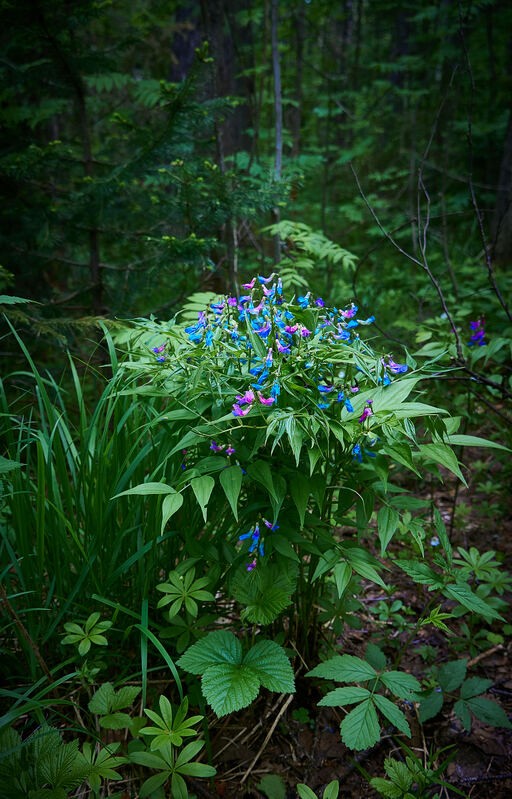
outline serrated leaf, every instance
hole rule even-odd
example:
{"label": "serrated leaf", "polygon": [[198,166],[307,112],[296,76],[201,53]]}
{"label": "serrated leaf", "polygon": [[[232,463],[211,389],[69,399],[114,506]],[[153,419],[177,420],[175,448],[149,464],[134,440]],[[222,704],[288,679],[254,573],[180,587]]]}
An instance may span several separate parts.
{"label": "serrated leaf", "polygon": [[348,687],[338,688],[327,693],[318,703],[319,706],[328,706],[333,707],[340,706],[342,707],[348,704],[353,704],[361,702],[368,698],[371,694],[368,689],[356,686],[352,686]]}
{"label": "serrated leaf", "polygon": [[217,716],[221,717],[246,707],[258,696],[260,685],[260,680],[253,670],[246,665],[224,663],[207,668],[203,675],[201,683],[203,694]]}
{"label": "serrated leaf", "polygon": [[340,729],[342,740],[348,748],[358,751],[370,748],[376,744],[380,738],[380,728],[376,711],[372,700],[370,697],[351,711],[347,715],[340,725]]}
{"label": "serrated leaf", "polygon": [[461,687],[460,696],[461,699],[469,699],[480,695],[486,692],[493,684],[493,680],[477,677],[473,677],[464,681]]}
{"label": "serrated leaf", "polygon": [[240,642],[231,632],[222,630],[209,633],[206,637],[197,642],[187,649],[177,662],[180,667],[193,674],[200,675],[210,666],[223,663],[242,664],[242,648]]}
{"label": "serrated leaf", "polygon": [[466,584],[451,584],[444,587],[443,593],[450,598],[454,600],[467,609],[473,612],[481,615],[489,619],[497,619],[504,621],[503,617],[483,600],[471,591],[470,587]]}
{"label": "serrated leaf", "polygon": [[403,799],[403,790],[388,780],[380,777],[375,777],[370,780],[370,784],[379,794],[387,799]]}
{"label": "serrated leaf", "polygon": [[397,671],[389,671],[381,674],[380,678],[383,684],[397,697],[410,700],[413,694],[421,690],[421,686],[418,680],[412,675],[405,672]]}
{"label": "serrated leaf", "polygon": [[284,649],[274,641],[264,640],[256,643],[246,654],[243,659],[243,665],[251,667],[252,672],[256,674],[263,686],[268,690],[283,693],[295,693],[295,687],[293,670]]}
{"label": "serrated leaf", "polygon": [[105,729],[118,730],[128,728],[131,726],[132,719],[128,713],[116,712],[114,713],[110,713],[105,715],[100,718],[100,726]]}
{"label": "serrated leaf", "polygon": [[312,677],[319,677],[340,682],[352,682],[363,681],[374,679],[377,675],[376,670],[367,662],[358,657],[350,655],[338,655],[318,665],[305,676]]}
{"label": "serrated leaf", "polygon": [[233,512],[236,521],[238,521],[238,500],[241,490],[243,475],[242,469],[236,464],[225,469],[220,473],[219,480]]}
{"label": "serrated leaf", "polygon": [[411,738],[411,733],[409,725],[404,714],[394,703],[384,696],[375,693],[373,698],[376,706],[381,713],[385,716],[387,720],[397,728],[401,732]]}
{"label": "serrated leaf", "polygon": [[88,707],[91,712],[100,715],[104,715],[110,712],[112,708],[112,701],[114,701],[115,695],[115,691],[111,683],[107,682],[100,686],[91,699],[88,704]]}
{"label": "serrated leaf", "polygon": [[460,687],[465,678],[467,669],[467,659],[460,659],[456,661],[451,661],[442,665],[439,669],[438,674],[439,683],[444,691],[452,691]]}
{"label": "serrated leaf", "polygon": [[503,708],[497,702],[479,696],[467,700],[463,700],[467,705],[471,713],[480,721],[491,726],[508,729],[512,729],[512,724],[508,718]]}
{"label": "serrated leaf", "polygon": [[412,560],[396,560],[396,564],[417,583],[426,585],[434,591],[443,587],[443,582],[439,575],[425,563]]}
{"label": "serrated leaf", "polygon": [[419,709],[419,720],[423,723],[433,718],[441,711],[444,701],[444,696],[442,690],[434,690],[425,698],[421,699]]}
{"label": "serrated leaf", "polygon": [[194,478],[189,482],[202,512],[205,523],[207,518],[207,505],[215,484],[215,479],[208,475]]}

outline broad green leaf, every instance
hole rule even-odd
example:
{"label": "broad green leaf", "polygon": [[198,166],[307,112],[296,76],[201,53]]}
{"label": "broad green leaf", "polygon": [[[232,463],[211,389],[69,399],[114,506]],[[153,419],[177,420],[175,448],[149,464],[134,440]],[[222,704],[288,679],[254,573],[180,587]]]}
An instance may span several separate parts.
{"label": "broad green leaf", "polygon": [[400,407],[393,411],[394,415],[397,419],[415,418],[417,417],[441,414],[446,414],[449,412],[444,409],[423,403],[415,402],[403,403]]}
{"label": "broad green leaf", "polygon": [[282,777],[276,774],[265,774],[257,785],[258,790],[265,794],[268,799],[286,799],[286,786]]}
{"label": "broad green leaf", "polygon": [[481,615],[489,619],[497,619],[504,621],[503,617],[483,600],[471,591],[470,587],[466,584],[452,584],[445,586],[443,593],[450,598],[457,602],[468,610]]}
{"label": "broad green leaf", "polygon": [[[471,714],[469,709],[468,704],[465,700],[460,699],[455,702],[453,710],[455,714],[461,721],[465,730],[469,733],[471,730]],[[420,721],[421,719],[421,713],[420,715]]]}
{"label": "broad green leaf", "polygon": [[312,670],[308,672],[306,676],[313,677],[319,677],[340,682],[352,682],[363,681],[374,679],[377,675],[376,670],[367,662],[358,657],[350,655],[338,655],[318,665]]}
{"label": "broad green leaf", "polygon": [[380,728],[377,715],[374,704],[371,698],[369,698],[363,702],[351,711],[347,715],[340,725],[341,736],[343,741],[348,748],[358,751],[370,748],[376,744],[380,738]]}
{"label": "broad green leaf", "polygon": [[112,499],[115,499],[122,496],[133,495],[139,495],[143,496],[169,494],[175,493],[175,489],[165,483],[157,482],[147,482],[139,485],[115,495]]}
{"label": "broad green leaf", "polygon": [[465,700],[460,700],[465,702],[472,714],[480,721],[491,726],[507,729],[512,729],[512,724],[509,719],[502,706],[492,700],[480,696]]}
{"label": "broad green leaf", "polygon": [[473,677],[464,681],[461,687],[460,695],[461,699],[470,699],[486,692],[493,684],[493,680],[477,677]]}
{"label": "broad green leaf", "polygon": [[200,675],[210,666],[223,663],[240,664],[242,660],[242,648],[238,639],[229,631],[222,630],[210,633],[187,649],[177,662],[180,667],[193,674]]}
{"label": "broad green leaf", "polygon": [[510,448],[496,442],[483,438],[477,436],[461,434],[455,434],[445,437],[448,443],[453,446],[464,446],[479,447],[494,448],[511,452]]}
{"label": "broad green leaf", "polygon": [[310,481],[302,474],[298,473],[293,475],[293,479],[289,480],[290,486],[290,492],[293,500],[298,512],[301,526],[301,529],[303,527],[310,493]]}
{"label": "broad green leaf", "polygon": [[385,717],[389,721],[401,732],[411,738],[411,733],[409,725],[403,712],[391,701],[387,698],[376,693],[373,698],[376,706]]}
{"label": "broad green leaf", "polygon": [[170,771],[166,771],[153,775],[144,781],[140,793],[141,799],[145,799],[150,796],[167,781],[170,775]]}
{"label": "broad green leaf", "polygon": [[412,675],[405,672],[392,670],[381,674],[380,678],[383,684],[388,688],[391,693],[400,698],[410,700],[413,694],[421,690],[421,686],[418,680]]}
{"label": "broad green leaf", "polygon": [[463,484],[467,486],[466,481],[462,473],[457,459],[451,447],[445,444],[439,443],[432,443],[428,444],[423,444],[419,445],[421,456],[447,469],[460,479]]}
{"label": "broad green leaf", "polygon": [[393,460],[409,469],[418,475],[421,475],[414,462],[411,447],[407,444],[395,444],[391,445],[385,444],[381,450]]}
{"label": "broad green leaf", "polygon": [[343,561],[344,562],[336,563],[333,569],[333,575],[335,580],[338,597],[341,599],[352,578],[353,570],[347,562]]}
{"label": "broad green leaf", "polygon": [[400,407],[408,397],[420,378],[416,377],[406,377],[393,381],[390,385],[377,389],[373,394],[373,401],[377,409],[394,410]]}
{"label": "broad green leaf", "polygon": [[371,694],[368,689],[356,686],[351,686],[349,687],[338,688],[327,693],[318,703],[319,706],[329,706],[333,707],[338,706],[342,707],[346,705],[358,703],[368,698]]}
{"label": "broad green leaf", "polygon": [[218,665],[208,667],[203,675],[201,683],[203,694],[215,713],[220,717],[244,708],[251,704],[259,693],[260,681],[258,677],[250,667],[242,665],[224,662]]}
{"label": "broad green leaf", "polygon": [[247,472],[251,478],[265,487],[271,497],[277,501],[277,498],[273,482],[271,469],[269,463],[259,460],[248,466]]}
{"label": "broad green leaf", "polygon": [[295,687],[293,670],[284,649],[274,641],[264,640],[256,643],[243,658],[243,665],[251,667],[252,672],[256,674],[262,685],[268,690],[283,693],[295,693]]}
{"label": "broad green leaf", "polygon": [[203,778],[215,776],[217,772],[215,768],[207,764],[196,762],[192,763],[183,764],[179,769],[180,773],[189,776]]}
{"label": "broad green leaf", "polygon": [[191,480],[190,484],[202,512],[205,523],[207,518],[207,505],[215,484],[215,479],[208,475],[203,475],[205,476],[197,477]]}
{"label": "broad green leaf", "polygon": [[467,659],[460,659],[455,661],[451,661],[441,665],[438,671],[438,677],[439,683],[443,690],[448,692],[453,691],[461,686],[465,678],[467,670]]}
{"label": "broad green leaf", "polygon": [[236,464],[225,469],[221,472],[219,477],[221,485],[227,498],[233,512],[234,517],[238,522],[238,500],[241,489],[243,476],[242,469]]}
{"label": "broad green leaf", "polygon": [[321,799],[338,799],[339,791],[339,780],[331,780],[325,788]]}
{"label": "broad green leaf", "polygon": [[307,785],[299,782],[296,786],[297,792],[300,799],[318,799],[316,794]]}
{"label": "broad green leaf", "polygon": [[285,557],[298,562],[299,558],[295,550],[289,540],[284,535],[277,533],[272,533],[271,542],[275,550]]}
{"label": "broad green leaf", "polygon": [[162,513],[161,534],[162,536],[168,520],[179,510],[183,503],[183,498],[182,494],[173,490],[173,491],[164,497],[162,504]]}
{"label": "broad green leaf", "polygon": [[384,554],[398,527],[400,517],[397,511],[387,506],[383,506],[379,511],[377,515],[378,535],[381,547],[381,556]]}
{"label": "broad green leaf", "polygon": [[92,714],[104,715],[108,713],[112,710],[112,706],[115,699],[115,690],[110,682],[107,682],[100,686],[94,694],[88,704],[88,707]]}
{"label": "broad green leaf", "polygon": [[106,714],[100,718],[100,726],[105,729],[115,730],[128,729],[131,725],[132,719],[128,713],[116,712],[114,713]]}
{"label": "broad green leaf", "polygon": [[419,712],[419,720],[423,723],[433,718],[441,711],[444,701],[444,696],[442,690],[432,689],[431,693],[420,701]]}

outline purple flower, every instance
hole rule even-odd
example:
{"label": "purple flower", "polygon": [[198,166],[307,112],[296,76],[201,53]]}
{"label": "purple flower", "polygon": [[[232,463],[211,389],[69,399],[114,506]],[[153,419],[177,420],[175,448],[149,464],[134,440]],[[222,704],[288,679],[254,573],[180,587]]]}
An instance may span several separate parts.
{"label": "purple flower", "polygon": [[361,424],[368,418],[373,415],[373,411],[371,406],[372,404],[372,400],[367,400],[366,405],[361,416],[360,416],[358,420]]}
{"label": "purple flower", "polygon": [[329,393],[334,390],[334,386],[330,385],[318,385],[318,390],[322,393]]}
{"label": "purple flower", "polygon": [[285,345],[282,344],[278,338],[276,338],[276,346],[279,353],[284,354],[289,354],[291,350],[289,346]]}
{"label": "purple flower", "polygon": [[486,345],[485,338],[485,329],[484,327],[485,323],[484,319],[480,318],[478,320],[470,322],[470,327],[473,332],[468,343],[470,347],[475,345],[482,346]]}
{"label": "purple flower", "polygon": [[318,307],[325,307],[325,303],[324,300],[320,297],[318,297],[315,301],[315,305]]}
{"label": "purple flower", "polygon": [[236,307],[238,303],[238,301],[236,297],[229,297],[227,301],[229,306],[234,307]]}
{"label": "purple flower", "polygon": [[255,333],[259,335],[263,338],[266,338],[269,334],[271,330],[271,326],[269,322],[265,322],[259,329],[255,329]]}
{"label": "purple flower", "polygon": [[300,333],[303,338],[309,337],[311,335],[311,331],[304,326],[302,326],[301,329]]}
{"label": "purple flower", "polygon": [[156,358],[156,360],[157,362],[162,363],[166,361],[166,357],[165,355],[161,355]]}
{"label": "purple flower", "polygon": [[408,368],[407,364],[399,364],[394,362],[391,357],[387,357],[387,364],[383,358],[382,362],[387,369],[393,374],[399,374],[407,372]]}
{"label": "purple flower", "polygon": [[244,408],[237,404],[234,404],[232,408],[232,414],[236,417],[244,417],[248,414],[252,407],[252,405],[248,405]]}
{"label": "purple flower", "polygon": [[210,450],[214,451],[215,452],[221,452],[224,448],[223,446],[219,445],[218,445],[216,441],[212,440],[210,446]]}
{"label": "purple flower", "polygon": [[256,281],[256,277],[252,277],[254,278],[248,283],[242,284],[242,288],[248,290],[253,289],[254,286]]}
{"label": "purple flower", "polygon": [[164,344],[158,347],[154,347],[152,351],[156,354],[162,353],[166,346],[166,344]]}
{"label": "purple flower", "polygon": [[263,518],[263,521],[265,525],[270,531],[274,531],[280,528],[278,524],[273,524],[267,520],[268,519]]}
{"label": "purple flower", "polygon": [[236,395],[236,401],[238,405],[248,404],[253,402],[255,397],[253,391],[249,389],[245,393],[244,395]]}
{"label": "purple flower", "polygon": [[226,449],[226,455],[230,456],[236,452],[235,448],[231,447],[233,446],[228,446]]}
{"label": "purple flower", "polygon": [[353,303],[352,302],[350,308],[344,310],[340,312],[340,315],[345,319],[352,319],[356,314],[358,310],[358,307]]}
{"label": "purple flower", "polygon": [[272,405],[276,400],[275,397],[272,396],[268,398],[264,398],[261,394],[258,393],[258,398],[261,404],[268,406]]}
{"label": "purple flower", "polygon": [[250,572],[256,568],[257,562],[255,557],[251,562],[247,564],[246,569],[249,573]]}
{"label": "purple flower", "polygon": [[289,334],[293,334],[294,333],[298,330],[299,326],[300,325],[296,324],[292,326],[287,325],[285,328],[285,332]]}
{"label": "purple flower", "polygon": [[258,276],[258,280],[260,284],[267,284],[273,280],[275,276],[275,273],[273,273],[268,277],[267,278],[260,276]]}

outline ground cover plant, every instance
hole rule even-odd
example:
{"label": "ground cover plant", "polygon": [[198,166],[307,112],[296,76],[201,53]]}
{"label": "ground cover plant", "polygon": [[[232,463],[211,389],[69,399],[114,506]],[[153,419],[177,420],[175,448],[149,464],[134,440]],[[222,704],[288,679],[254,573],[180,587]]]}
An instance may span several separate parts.
{"label": "ground cover plant", "polygon": [[[369,789],[385,796],[434,795],[437,790],[465,795],[445,774],[451,759],[432,750],[422,759],[411,749],[423,725],[452,710],[466,732],[476,723],[511,729],[505,710],[489,691],[495,682],[478,673],[479,657],[465,657],[464,627],[472,638],[485,627],[499,647],[506,637],[508,575],[492,550],[453,548],[435,492],[432,499],[411,495],[406,476],[427,475],[432,486],[447,478],[467,482],[453,446],[476,444],[506,453],[504,445],[457,433],[460,420],[428,401],[431,381],[444,371],[437,358],[420,359],[383,350],[372,331],[373,317],[361,315],[352,301],[332,308],[311,290],[297,295],[278,274],[251,277],[240,296],[196,294],[172,321],[140,320],[106,335],[110,358],[99,401],[89,406],[72,360],[73,383],[65,389],[38,371],[21,339],[14,333],[30,369],[10,376],[4,391],[2,417],[6,442],[2,527],[4,625],[2,643],[7,688],[3,690],[1,789],[6,796],[138,795],[145,797],[216,795],[228,785],[216,760],[215,726],[275,697],[288,695],[269,731],[274,732],[298,690],[310,693],[305,724],[324,708],[338,708],[337,742],[353,753]],[[350,640],[367,624],[365,598],[375,589],[380,594],[379,620],[399,630],[398,648],[386,633],[353,649]],[[392,736],[398,741],[404,758],[388,757],[377,777],[356,759]],[[259,784],[249,771],[235,790],[259,791],[269,797],[284,795],[286,773],[271,774]],[[394,598],[397,582],[416,586],[418,600],[411,608]],[[289,788],[304,797],[314,794],[300,775]],[[22,657],[29,678],[21,679],[15,662]],[[32,390],[39,400],[36,412],[26,398]],[[335,795],[339,788],[332,780],[324,795]]]}

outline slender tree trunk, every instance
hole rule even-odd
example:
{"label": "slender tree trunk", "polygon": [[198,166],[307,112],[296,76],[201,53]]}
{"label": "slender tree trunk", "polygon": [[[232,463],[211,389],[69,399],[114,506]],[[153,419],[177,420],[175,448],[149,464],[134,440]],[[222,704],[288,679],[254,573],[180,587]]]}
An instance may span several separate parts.
{"label": "slender tree trunk", "polygon": [[[275,154],[274,179],[277,184],[281,181],[282,171],[283,133],[283,123],[282,100],[281,77],[278,30],[279,22],[279,17],[278,0],[272,0],[271,9],[271,27],[272,61],[274,85],[275,138]],[[281,258],[280,247],[280,239],[277,235],[274,240],[274,263],[278,264]],[[280,212],[277,206],[273,210],[273,217],[276,224],[280,219]]]}

